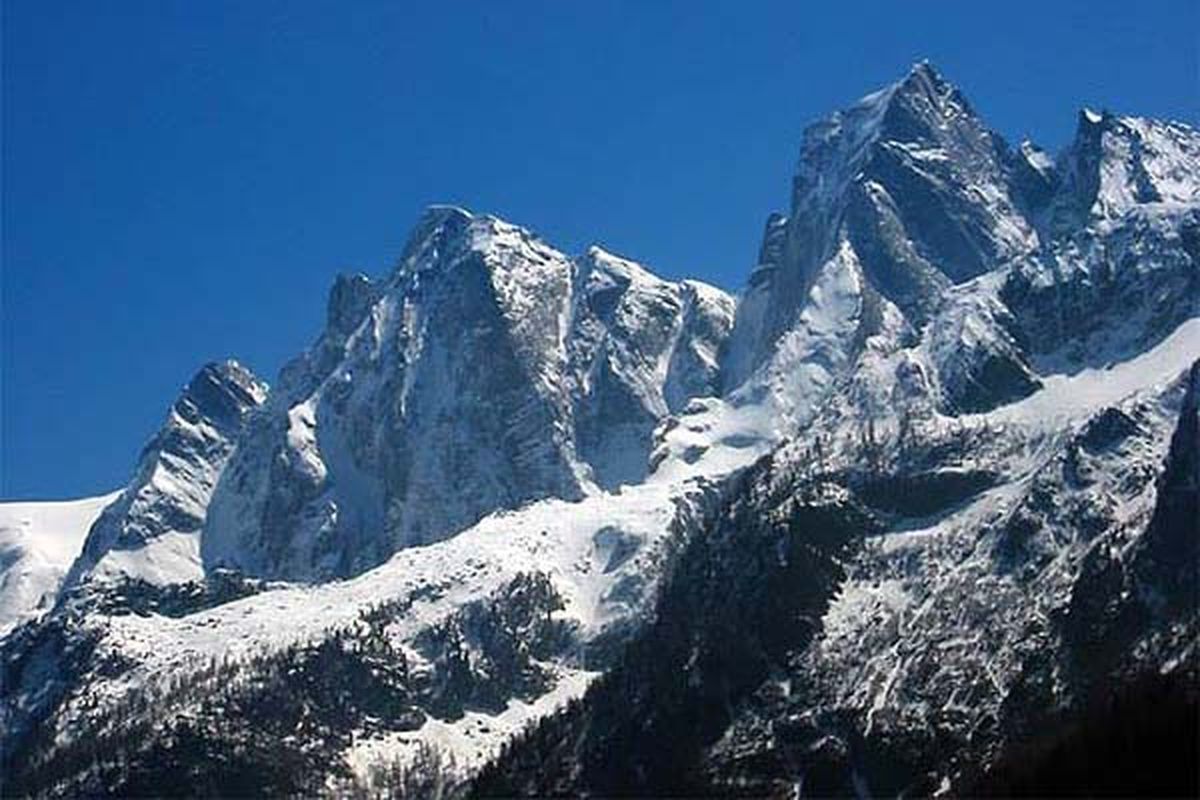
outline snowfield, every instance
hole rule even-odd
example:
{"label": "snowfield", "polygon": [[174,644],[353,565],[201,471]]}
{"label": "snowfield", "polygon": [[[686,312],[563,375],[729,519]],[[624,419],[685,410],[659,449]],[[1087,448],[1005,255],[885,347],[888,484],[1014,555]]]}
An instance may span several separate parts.
{"label": "snowfield", "polygon": [[102,511],[120,495],[120,491],[101,496],[70,501],[0,503],[0,638],[18,624],[48,611],[53,605],[65,575],[79,555],[89,530]]}

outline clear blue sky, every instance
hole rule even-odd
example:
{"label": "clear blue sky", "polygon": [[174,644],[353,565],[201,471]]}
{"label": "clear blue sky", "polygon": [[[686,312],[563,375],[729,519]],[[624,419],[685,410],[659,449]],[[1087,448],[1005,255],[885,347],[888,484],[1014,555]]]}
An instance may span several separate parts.
{"label": "clear blue sky", "polygon": [[1013,140],[1027,135],[1055,150],[1069,140],[1081,104],[1196,122],[1198,17],[1195,2],[740,2],[354,3],[254,0],[227,2],[3,0],[3,239],[0,497],[69,497],[111,489],[127,480],[139,451],[183,383],[205,361],[234,355],[268,378],[319,332],[328,284],[339,269],[385,272],[423,205],[450,201],[522,223],[569,252],[596,240],[672,276],[694,275],[736,290],[751,264],[765,214],[785,204],[800,130],[810,121],[903,74],[912,62],[926,56],[965,91],[992,126]]}

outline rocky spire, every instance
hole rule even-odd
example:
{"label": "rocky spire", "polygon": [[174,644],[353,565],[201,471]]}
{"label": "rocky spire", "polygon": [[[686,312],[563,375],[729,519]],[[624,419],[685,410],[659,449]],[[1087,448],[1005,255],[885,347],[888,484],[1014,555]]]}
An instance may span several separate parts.
{"label": "rocky spire", "polygon": [[727,385],[740,385],[773,351],[777,340],[793,324],[821,270],[848,242],[863,270],[869,290],[894,303],[916,325],[928,318],[946,286],[970,279],[1037,245],[1037,237],[1015,196],[1007,145],[980,120],[963,94],[926,62],[917,63],[904,78],[811,126],[804,133],[785,231],[771,224],[762,250],[774,259],[770,271],[757,275],[746,295],[734,334]]}
{"label": "rocky spire", "polygon": [[[63,585],[67,591],[99,570],[107,577],[132,577],[154,583],[169,583],[201,577],[198,536],[205,518],[207,505],[214,488],[251,412],[264,403],[268,387],[237,361],[207,363],[194,375],[173,405],[163,426],[143,450],[134,478],[114,503],[105,510],[90,529],[81,554]],[[106,557],[115,552],[140,550],[157,547],[156,557],[105,563]],[[141,565],[128,575],[126,568],[133,563]]]}

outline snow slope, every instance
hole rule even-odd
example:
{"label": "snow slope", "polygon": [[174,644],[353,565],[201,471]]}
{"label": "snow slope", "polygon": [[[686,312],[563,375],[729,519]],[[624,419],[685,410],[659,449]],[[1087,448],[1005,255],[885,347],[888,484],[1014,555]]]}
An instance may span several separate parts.
{"label": "snow slope", "polygon": [[19,623],[46,612],[52,607],[66,573],[80,553],[89,530],[102,511],[120,496],[120,491],[101,496],[70,501],[48,502],[16,502],[0,503],[0,638]]}

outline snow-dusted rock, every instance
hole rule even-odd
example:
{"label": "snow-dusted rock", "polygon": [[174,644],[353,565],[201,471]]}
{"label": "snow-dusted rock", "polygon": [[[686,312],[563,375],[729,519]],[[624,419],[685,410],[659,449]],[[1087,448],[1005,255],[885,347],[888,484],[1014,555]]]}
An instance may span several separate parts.
{"label": "snow-dusted rock", "polygon": [[[1028,142],[1013,153],[975,119],[960,94],[922,65],[908,78],[808,131],[789,217],[773,216],[737,316],[726,375],[739,408],[770,408],[790,438],[747,474],[704,538],[691,541],[668,577],[651,624],[631,644],[620,668],[599,680],[584,702],[545,722],[481,775],[483,794],[729,794],[867,796],[1001,791],[1038,769],[1054,770],[1055,747],[1089,721],[1136,724],[1143,756],[1179,735],[1171,726],[1194,711],[1198,646],[1195,381],[1200,360],[1195,131],[1177,124],[1085,114],[1079,140],[1055,162]],[[1147,685],[1174,698],[1171,713],[1154,722],[1112,711],[1111,697],[1124,695],[1136,710]]]}
{"label": "snow-dusted rock", "polygon": [[1057,170],[1063,184],[1052,206],[1051,223],[1056,232],[1069,232],[1083,226],[1117,220],[1136,206],[1154,204],[1194,206],[1200,199],[1200,191],[1194,178],[1200,166],[1200,134],[1185,124],[1100,113],[1085,109],[1080,112],[1076,140],[1060,157]]}
{"label": "snow-dusted rock", "polygon": [[654,430],[667,415],[682,411],[691,399],[719,394],[719,351],[732,325],[735,304],[729,296],[711,286],[694,281],[673,283],[657,278],[638,265],[594,247],[575,262],[572,311],[567,343],[569,384],[578,457],[590,468],[593,479],[605,488],[642,482],[648,472]]}
{"label": "snow-dusted rock", "polygon": [[768,225],[758,269],[752,277],[734,333],[727,375],[732,386],[741,383],[771,356],[779,340],[794,324],[823,265],[849,242],[872,289],[896,305],[917,325],[937,306],[939,294],[948,285],[969,279],[1035,247],[1038,239],[1015,197],[1012,157],[1003,141],[985,127],[963,95],[926,63],[920,63],[903,80],[806,129],[788,217],[774,217]]}
{"label": "snow-dusted rock", "polygon": [[202,579],[199,539],[211,494],[240,436],[247,416],[264,401],[268,388],[237,361],[207,364],[192,378],[170,410],[162,428],[143,450],[133,480],[94,522],[63,586],[67,592],[89,581],[114,582],[132,578],[153,585],[165,585]]}
{"label": "snow-dusted rock", "polygon": [[732,301],[720,291],[695,282],[669,283],[631,262],[595,248],[572,260],[517,226],[454,208],[432,208],[415,230],[395,272],[375,285],[363,278],[340,279],[331,295],[328,327],[311,350],[286,367],[265,411],[257,416],[213,499],[202,547],[206,567],[231,566],[255,575],[311,580],[353,574],[380,563],[398,549],[451,537],[491,512],[551,497],[578,499],[587,492],[642,480],[648,467],[652,431],[662,419],[693,396],[717,392],[717,356],[732,320]]}

